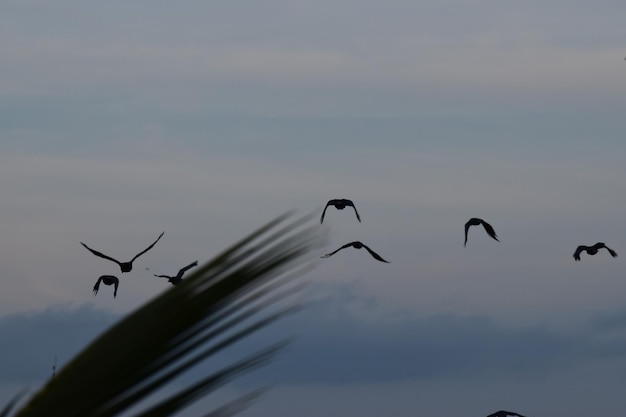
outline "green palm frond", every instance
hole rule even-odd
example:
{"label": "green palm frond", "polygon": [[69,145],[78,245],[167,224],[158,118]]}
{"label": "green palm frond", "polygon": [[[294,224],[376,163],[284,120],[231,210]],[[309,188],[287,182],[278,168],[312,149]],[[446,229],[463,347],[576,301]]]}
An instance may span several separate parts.
{"label": "green palm frond", "polygon": [[[318,246],[322,239],[318,228],[305,226],[310,217],[287,221],[290,215],[286,214],[270,222],[192,273],[183,282],[160,295],[106,331],[65,366],[24,406],[16,413],[16,417],[47,417],[51,416],[78,417],[90,416],[97,417],[117,416],[133,407],[186,371],[260,329],[297,310],[298,306],[281,306],[276,304],[301,288],[297,284],[289,286],[303,270],[299,269],[312,249]],[[136,413],[137,417],[170,416],[242,373],[268,363],[288,342],[282,341],[214,372],[156,404]],[[259,395],[254,392],[206,415],[211,417],[232,415]]]}

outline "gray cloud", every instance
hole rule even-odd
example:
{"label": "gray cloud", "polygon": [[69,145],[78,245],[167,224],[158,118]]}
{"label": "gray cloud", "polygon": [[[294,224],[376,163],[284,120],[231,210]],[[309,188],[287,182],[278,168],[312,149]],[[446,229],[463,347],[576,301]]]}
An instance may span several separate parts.
{"label": "gray cloud", "polygon": [[[490,376],[528,378],[562,372],[597,360],[608,346],[599,341],[597,334],[583,332],[572,334],[539,326],[512,328],[496,324],[488,317],[462,317],[451,315],[441,315],[421,319],[389,321],[376,323],[336,317],[310,320],[301,325],[301,337],[271,371],[283,376],[285,383],[359,383],[407,380],[481,380]],[[615,342],[614,347],[625,347],[623,342]]]}
{"label": "gray cloud", "polygon": [[[378,388],[384,391],[395,387],[406,406],[412,402],[401,393],[413,386],[439,393],[427,401],[430,407],[441,400],[441,390],[471,384],[480,398],[490,391],[504,396],[507,389],[530,393],[537,381],[553,390],[554,395],[561,396],[567,391],[549,384],[578,375],[591,372],[596,373],[608,366],[612,369],[609,380],[626,371],[626,339],[622,331],[625,314],[622,310],[594,315],[573,329],[566,330],[542,325],[519,326],[502,324],[486,316],[435,315],[421,318],[409,316],[359,318],[324,302],[315,304],[293,317],[282,321],[239,344],[212,362],[208,366],[220,366],[287,336],[296,335],[294,343],[271,364],[236,382],[232,388],[245,391],[260,384],[273,383],[296,396],[313,397],[335,385],[349,395]],[[3,355],[0,359],[3,391],[8,399],[15,390],[15,384],[24,386],[49,379],[55,355],[60,367],[120,317],[85,305],[75,308],[59,306],[41,311],[6,316],[0,319]],[[390,398],[378,397],[377,404],[393,409]],[[192,379],[208,369],[203,366],[183,377]],[[366,399],[362,404],[336,405],[355,410],[371,401]],[[542,409],[546,405],[529,400],[523,403]],[[470,400],[459,391],[457,405]],[[501,389],[491,386],[489,381],[502,381]],[[287,401],[282,407],[298,408],[298,404]],[[336,409],[331,406],[336,400],[330,400],[325,408]],[[270,399],[267,406],[276,407],[275,400]],[[517,402],[524,398],[515,396]],[[480,407],[480,401],[472,406]]]}
{"label": "gray cloud", "polygon": [[[343,315],[329,314],[329,305],[319,303],[255,336],[225,356],[234,359],[257,347],[291,335],[297,336],[292,346],[272,365],[260,373],[273,375],[285,383],[359,383],[403,380],[482,379],[490,375],[529,377],[565,372],[591,365],[601,360],[625,361],[626,337],[615,337],[615,323],[624,323],[624,311],[593,316],[587,324],[582,324],[575,330],[565,330],[541,325],[507,326],[484,316],[437,315],[420,318],[405,317],[369,319],[356,317],[345,311]],[[85,305],[77,308],[55,307],[42,311],[6,316],[0,319],[0,330],[3,335],[2,377],[7,381],[27,381],[48,377],[55,355],[61,365],[120,317]]]}
{"label": "gray cloud", "polygon": [[59,368],[87,345],[93,339],[114,322],[119,317],[86,305],[75,307],[57,306],[38,311],[9,315],[0,318],[1,349],[3,353],[0,366],[0,381],[7,383],[28,383],[44,381],[51,376],[55,358]]}

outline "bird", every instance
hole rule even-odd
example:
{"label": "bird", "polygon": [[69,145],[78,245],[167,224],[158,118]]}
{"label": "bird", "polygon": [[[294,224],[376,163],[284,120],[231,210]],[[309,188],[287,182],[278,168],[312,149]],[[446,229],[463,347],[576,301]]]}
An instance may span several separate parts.
{"label": "bird", "polygon": [[351,200],[347,199],[330,199],[326,204],[321,216],[320,223],[323,223],[324,218],[326,210],[330,204],[339,210],[343,210],[345,207],[349,206],[353,207],[357,218],[360,223],[361,221],[359,214],[354,204]]}
{"label": "bird", "polygon": [[593,255],[597,254],[598,250],[602,248],[606,248],[612,257],[617,257],[618,255],[614,250],[608,247],[603,242],[599,242],[591,246],[586,246],[582,245],[578,246],[573,256],[576,261],[580,261],[580,255],[582,251],[586,251],[588,255]]}
{"label": "bird", "polygon": [[182,278],[185,272],[189,269],[198,265],[198,261],[194,261],[194,262],[184,267],[179,270],[176,276],[160,275],[154,274],[155,277],[165,278],[169,280],[168,281],[174,285],[178,285],[182,280]]}
{"label": "bird", "polygon": [[144,250],[133,257],[130,261],[126,262],[120,262],[117,260],[102,253],[97,251],[90,248],[84,243],[80,242],[84,247],[95,255],[102,258],[107,259],[116,263],[119,265],[122,273],[130,272],[132,269],[132,263],[140,256],[145,253],[153,247],[161,238],[165,234],[162,232],[156,240],[149,246]]}
{"label": "bird", "polygon": [[357,249],[365,248],[376,260],[387,263],[391,262],[387,261],[360,241],[353,241],[355,242],[348,243],[342,246],[338,249],[330,253],[321,256],[321,258],[326,258],[331,256],[340,250],[351,246]]}
{"label": "bird", "polygon": [[465,239],[464,246],[466,246],[467,241],[468,237],[468,233],[470,226],[476,226],[482,224],[484,228],[488,235],[494,239],[499,242],[496,234],[493,228],[490,224],[479,218],[472,218],[466,222],[465,227]]}
{"label": "bird", "polygon": [[503,410],[501,410],[487,416],[488,417],[506,417],[510,416],[521,417],[526,417],[522,415],[514,412]]}
{"label": "bird", "polygon": [[119,283],[119,279],[115,276],[111,275],[103,275],[98,278],[98,279],[94,287],[93,288],[94,296],[96,296],[98,292],[99,288],[101,282],[108,286],[113,285],[114,285],[114,299],[116,296]]}

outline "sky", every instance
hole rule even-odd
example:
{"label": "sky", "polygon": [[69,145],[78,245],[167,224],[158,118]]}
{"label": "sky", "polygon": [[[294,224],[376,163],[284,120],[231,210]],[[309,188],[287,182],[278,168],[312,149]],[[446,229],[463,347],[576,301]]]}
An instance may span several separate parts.
{"label": "sky", "polygon": [[[346,249],[318,262],[306,276],[305,310],[267,330],[247,347],[296,334],[296,339],[274,363],[225,389],[224,397],[271,381],[273,388],[242,416],[485,416],[502,408],[533,417],[619,414],[626,406],[621,388],[626,377],[626,226],[622,218],[626,200],[626,51],[625,2],[612,0],[470,1],[283,0],[211,2],[110,1],[106,2],[11,0],[0,3],[0,224],[0,352],[0,404],[24,387],[35,387],[50,376],[55,359],[60,367],[107,327],[170,287],[152,274],[171,274],[196,259],[202,263],[288,209],[319,216],[329,198],[352,198],[362,218],[360,224],[350,209],[326,211],[327,245],[319,256],[359,239],[392,263],[379,263],[362,250]],[[91,255],[79,242],[124,261],[143,249],[164,231],[165,236],[122,277],[117,297],[106,286],[95,297],[91,289],[99,275],[120,273],[117,265]],[[471,217],[484,218],[496,229],[500,243],[473,227],[464,248],[463,224]],[[601,241],[619,253],[614,259],[605,251],[573,261],[575,247]]]}

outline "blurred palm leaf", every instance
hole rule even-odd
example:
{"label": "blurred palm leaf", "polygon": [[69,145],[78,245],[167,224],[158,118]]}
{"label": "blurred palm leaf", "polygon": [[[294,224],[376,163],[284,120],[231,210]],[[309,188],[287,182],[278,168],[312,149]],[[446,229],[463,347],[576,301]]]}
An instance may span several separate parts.
{"label": "blurred palm leaf", "polygon": [[9,416],[11,411],[15,406],[22,396],[25,395],[25,391],[21,391],[23,392],[19,393],[11,399],[7,405],[0,411],[0,417],[5,417]]}
{"label": "blurred palm leaf", "polygon": [[[312,227],[305,227],[308,217],[285,223],[290,216],[286,214],[275,219],[198,269],[181,283],[151,301],[112,327],[83,350],[16,413],[15,417],[86,416],[101,417],[118,415],[138,406],[150,395],[196,365],[256,331],[297,310],[295,306],[275,306],[278,302],[297,290],[298,286],[284,287],[297,275],[306,255],[321,242],[321,234]],[[287,342],[283,341],[216,371],[156,404],[138,411],[133,415],[144,417],[170,416],[242,373],[264,364],[275,356]],[[213,417],[234,415],[260,394],[256,391],[205,415]],[[14,404],[10,402],[2,413],[8,414]]]}

